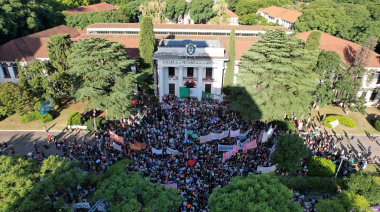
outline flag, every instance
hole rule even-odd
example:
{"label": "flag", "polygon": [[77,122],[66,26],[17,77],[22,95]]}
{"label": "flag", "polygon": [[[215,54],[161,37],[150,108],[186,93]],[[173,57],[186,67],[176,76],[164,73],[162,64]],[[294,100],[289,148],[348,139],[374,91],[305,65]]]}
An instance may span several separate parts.
{"label": "flag", "polygon": [[264,130],[262,130],[257,140],[258,143],[261,143],[261,138],[262,140]]}
{"label": "flag", "polygon": [[129,142],[129,145],[131,149],[136,150],[141,150],[145,148],[145,146],[142,142],[142,144],[138,143],[135,139],[134,142],[134,143]]}
{"label": "flag", "polygon": [[179,92],[179,98],[190,97],[190,88],[180,87]]}
{"label": "flag", "polygon": [[199,87],[195,88],[190,88],[190,96],[193,97],[197,97],[199,101],[200,100],[201,100],[202,95],[201,90],[201,88]]}
{"label": "flag", "polygon": [[202,97],[205,99],[214,99],[214,95],[210,93],[204,92],[202,90]]}
{"label": "flag", "polygon": [[224,153],[223,154],[223,162],[224,162],[228,159],[232,157],[232,156],[238,152],[238,145],[235,146],[235,147],[228,151]]}
{"label": "flag", "polygon": [[271,156],[275,150],[275,148],[276,144],[274,144],[271,149],[270,154],[270,158]]}
{"label": "flag", "polygon": [[110,139],[123,145],[124,147],[125,145],[124,140],[122,136],[119,136],[109,130]]}

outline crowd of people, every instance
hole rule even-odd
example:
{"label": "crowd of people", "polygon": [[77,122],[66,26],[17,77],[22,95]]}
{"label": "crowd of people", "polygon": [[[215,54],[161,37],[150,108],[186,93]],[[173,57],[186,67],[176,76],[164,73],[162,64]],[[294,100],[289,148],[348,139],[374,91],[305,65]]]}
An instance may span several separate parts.
{"label": "crowd of people", "polygon": [[[180,211],[208,211],[208,199],[214,188],[226,186],[232,177],[257,173],[258,166],[268,167],[273,165],[270,156],[276,136],[285,132],[279,129],[275,129],[271,138],[266,143],[258,142],[256,148],[243,152],[242,150],[223,163],[223,151],[218,151],[218,144],[225,145],[236,145],[238,141],[242,142],[256,140],[262,131],[267,131],[270,126],[261,121],[244,121],[240,115],[232,111],[227,100],[222,101],[202,99],[188,98],[180,99],[174,96],[166,96],[161,103],[154,103],[147,99],[138,100],[136,106],[136,113],[118,120],[113,120],[102,126],[97,126],[97,131],[93,139],[88,139],[85,133],[81,133],[73,139],[67,139],[71,132],[59,138],[48,134],[46,148],[51,147],[63,152],[63,156],[71,160],[75,158],[82,162],[86,172],[102,173],[111,165],[124,158],[132,159],[135,163],[126,167],[126,173],[137,171],[154,183],[167,184],[177,189],[179,194],[183,196],[185,200],[181,206]],[[346,155],[349,160],[342,165],[343,175],[351,172],[351,152],[346,152],[337,146],[343,138],[327,134],[319,134],[305,133],[301,135],[310,149],[311,155],[319,155],[330,159],[338,165],[342,155]],[[239,129],[242,136],[232,137],[228,136],[222,139],[201,143],[199,137],[213,133],[221,133],[229,130],[234,131]],[[289,175],[300,175],[307,176],[307,167],[304,160],[299,165],[302,169],[293,173],[277,170],[276,174]],[[121,151],[114,148],[113,140],[109,138],[111,132],[122,137],[125,145],[115,144],[120,145]],[[34,144],[37,159],[42,161],[46,156],[42,149]],[[144,148],[137,150],[129,145],[136,144],[144,144]],[[302,203],[302,193],[300,201],[298,197],[292,200]],[[159,153],[152,150],[163,150]],[[167,154],[170,149],[172,154]]]}

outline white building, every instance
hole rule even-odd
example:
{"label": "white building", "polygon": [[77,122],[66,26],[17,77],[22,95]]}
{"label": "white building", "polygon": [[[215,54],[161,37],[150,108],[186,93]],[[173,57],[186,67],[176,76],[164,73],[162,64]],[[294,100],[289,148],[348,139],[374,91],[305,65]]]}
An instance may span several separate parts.
{"label": "white building", "polygon": [[258,9],[257,13],[255,14],[258,14],[265,18],[269,23],[276,23],[285,27],[289,29],[294,29],[294,24],[296,21],[298,17],[302,15],[302,12],[301,12],[294,10],[287,9],[275,6],[270,6],[272,7]]}

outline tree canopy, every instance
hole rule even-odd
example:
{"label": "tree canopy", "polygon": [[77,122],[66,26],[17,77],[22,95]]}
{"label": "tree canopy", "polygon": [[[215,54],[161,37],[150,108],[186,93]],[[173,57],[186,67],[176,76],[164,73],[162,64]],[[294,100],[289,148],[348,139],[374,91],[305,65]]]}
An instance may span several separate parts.
{"label": "tree canopy", "polygon": [[239,1],[236,6],[236,14],[240,16],[249,14],[256,13],[258,9],[262,8],[266,8],[270,6],[276,6],[280,7],[284,5],[291,4],[293,3],[289,0],[239,0]]}
{"label": "tree canopy", "polygon": [[348,177],[345,177],[344,180],[346,186],[346,190],[355,194],[363,196],[371,205],[376,205],[380,204],[380,188],[379,177],[377,177],[370,175],[365,175],[361,173],[356,173],[358,174],[352,174]]}
{"label": "tree canopy", "polygon": [[[227,68],[225,73],[223,86],[226,88],[229,86],[233,85],[234,81],[235,72],[235,28],[232,28],[231,31],[229,38],[228,50],[228,54],[229,60],[227,63]],[[224,91],[225,93],[225,88]]]}
{"label": "tree canopy", "polygon": [[277,169],[288,170],[292,171],[297,169],[298,164],[302,158],[308,157],[309,153],[308,148],[306,144],[304,144],[303,139],[294,134],[285,134],[276,137],[276,144],[274,153],[272,155],[272,159],[277,165]]}
{"label": "tree canopy", "polygon": [[[130,111],[119,111],[126,107],[122,105],[128,105],[133,99],[128,97],[131,93],[119,94],[123,91],[120,85],[129,86],[123,88],[125,92],[130,92],[134,84],[126,84],[126,82],[132,82],[133,73],[130,70],[130,66],[134,63],[125,55],[125,51],[122,44],[100,38],[89,38],[91,39],[76,42],[74,45],[74,50],[69,61],[70,67],[69,74],[76,78],[75,82],[73,96],[76,100],[86,102],[85,110],[90,110],[94,109],[107,110],[107,113],[114,114],[119,114],[122,112],[127,115]],[[129,99],[127,102],[115,101],[118,97],[125,101]],[[110,102],[118,104],[110,107]],[[117,107],[119,107],[117,111],[111,111]]]}
{"label": "tree canopy", "polygon": [[290,190],[279,182],[278,179],[268,174],[255,175],[251,174],[246,177],[233,177],[226,187],[220,188],[218,187],[214,189],[208,201],[208,203],[212,212],[233,211],[249,211],[253,212],[255,211],[259,212],[281,211],[285,212],[302,211],[301,207],[298,203],[293,203],[289,200],[293,195]]}
{"label": "tree canopy", "polygon": [[111,211],[139,211],[140,207],[144,211],[157,211],[159,212],[176,211],[184,198],[178,195],[176,190],[171,188],[170,189],[163,187],[159,184],[153,184],[147,178],[143,178],[137,173],[128,174],[123,173],[118,175],[113,175],[102,182],[94,195],[95,200],[102,199],[107,199],[111,204]]}
{"label": "tree canopy", "polygon": [[351,211],[364,211],[362,210],[369,206],[369,204],[366,199],[362,196],[355,194],[352,192],[343,191],[341,194],[339,194],[331,200],[322,200],[315,205],[316,208],[318,212],[327,212],[334,211],[338,212]]}
{"label": "tree canopy", "polygon": [[182,15],[182,14],[187,13],[187,12],[189,8],[189,3],[184,0],[167,0],[166,3],[167,4],[165,12],[166,18],[167,16],[170,20],[174,21]]}
{"label": "tree canopy", "polygon": [[70,15],[65,16],[65,21],[68,27],[69,26],[75,28],[82,29],[92,24],[97,23],[125,23],[129,22],[129,18],[120,11],[103,11],[99,12],[95,12],[81,13]]}
{"label": "tree canopy", "polygon": [[[284,116],[301,118],[309,113],[309,106],[312,101],[311,91],[314,90],[317,84],[316,76],[312,71],[310,67],[316,55],[304,49],[302,40],[290,35],[286,35],[284,31],[280,30],[269,30],[262,35],[260,40],[252,45],[243,55],[239,65],[240,69],[237,75],[237,84],[245,89],[245,93],[248,98],[239,98],[237,93],[232,92],[228,96],[232,108],[242,114],[244,119],[258,119],[253,111],[262,111],[262,120],[282,120]],[[255,102],[256,106],[247,110],[244,105],[253,105],[247,102]]]}
{"label": "tree canopy", "polygon": [[140,25],[139,42],[139,70],[140,74],[137,79],[139,82],[139,86],[147,93],[153,93],[153,56],[156,42],[154,34],[153,27],[152,19],[149,17],[144,17]]}
{"label": "tree canopy", "polygon": [[202,23],[206,22],[215,16],[215,14],[212,8],[214,4],[214,0],[192,0],[190,4],[190,16],[192,20],[194,20],[195,23]]}

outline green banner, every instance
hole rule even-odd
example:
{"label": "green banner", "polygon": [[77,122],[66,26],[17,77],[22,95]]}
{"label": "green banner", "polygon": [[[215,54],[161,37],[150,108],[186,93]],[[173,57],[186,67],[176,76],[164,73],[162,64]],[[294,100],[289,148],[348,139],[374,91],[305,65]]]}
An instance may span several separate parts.
{"label": "green banner", "polygon": [[214,95],[210,93],[204,92],[202,92],[202,97],[205,99],[214,99]]}
{"label": "green banner", "polygon": [[179,98],[190,97],[190,88],[180,87],[179,90]]}

